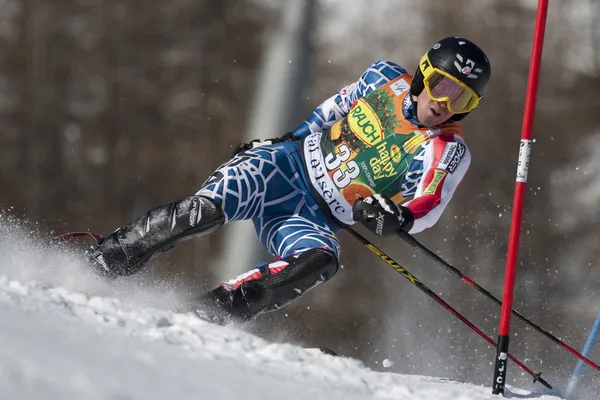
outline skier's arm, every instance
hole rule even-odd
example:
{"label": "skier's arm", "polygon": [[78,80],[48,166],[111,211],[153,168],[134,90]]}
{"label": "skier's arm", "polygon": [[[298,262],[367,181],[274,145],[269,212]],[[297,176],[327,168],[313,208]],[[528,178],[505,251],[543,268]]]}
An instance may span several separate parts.
{"label": "skier's arm", "polygon": [[278,138],[266,140],[261,140],[257,139],[247,143],[240,143],[238,147],[234,150],[233,156],[241,152],[267,144],[277,143],[289,140],[299,140],[315,132],[321,132],[329,128],[336,122],[348,114],[353,103],[358,99],[365,96],[378,87],[394,79],[403,74],[407,73],[401,66],[389,61],[377,61],[369,66],[357,81],[345,87],[318,106],[316,110],[303,122],[295,129]]}
{"label": "skier's arm", "polygon": [[291,132],[296,137],[303,138],[312,133],[321,132],[329,128],[336,122],[344,117],[348,114],[353,103],[358,99],[365,96],[378,87],[394,79],[403,74],[407,73],[401,66],[389,61],[377,61],[369,66],[357,81],[345,87],[318,106],[316,110],[303,122]]}
{"label": "skier's arm", "polygon": [[424,164],[425,171],[422,179],[417,188],[417,192],[412,200],[403,205],[412,211],[414,218],[414,224],[408,233],[414,234],[431,227],[436,223],[452,197],[455,190],[463,178],[470,164],[471,158],[469,150],[460,137],[450,134],[434,138],[426,150]]}

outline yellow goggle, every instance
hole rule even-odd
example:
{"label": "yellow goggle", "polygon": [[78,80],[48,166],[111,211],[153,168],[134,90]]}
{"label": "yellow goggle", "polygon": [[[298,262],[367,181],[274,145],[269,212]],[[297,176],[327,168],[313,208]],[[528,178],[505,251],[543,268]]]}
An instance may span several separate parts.
{"label": "yellow goggle", "polygon": [[421,59],[420,64],[420,69],[423,76],[424,86],[430,98],[435,101],[445,102],[449,111],[455,114],[467,113],[473,110],[479,103],[481,98],[470,88],[453,76],[446,72],[432,66],[426,53]]}

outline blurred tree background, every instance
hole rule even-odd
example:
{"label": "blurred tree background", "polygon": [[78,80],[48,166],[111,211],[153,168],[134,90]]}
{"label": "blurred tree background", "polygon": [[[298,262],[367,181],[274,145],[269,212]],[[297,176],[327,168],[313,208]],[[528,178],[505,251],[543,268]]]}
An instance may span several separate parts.
{"label": "blurred tree background", "polygon": [[[60,2],[0,0],[0,206],[57,232],[80,229],[108,233],[150,208],[194,194],[209,174],[231,155],[232,147],[243,140],[251,114],[263,54],[286,2],[271,0],[178,0],[148,3],[137,0],[65,0]],[[522,116],[537,1],[529,0],[420,0],[341,1],[321,0],[315,17],[308,85],[304,88],[302,114],[306,116],[322,101],[353,80],[373,61],[387,58],[414,72],[421,55],[439,38],[456,34],[470,38],[487,52],[493,67],[492,82],[480,107],[462,123],[474,159],[470,170],[439,224],[417,238],[490,291],[501,296]],[[577,349],[581,347],[600,307],[597,296],[600,285],[599,248],[600,152],[600,68],[600,7],[590,0],[550,3],[539,92],[515,300],[517,309]],[[328,346],[378,369],[386,357],[396,363],[389,371],[445,376],[489,385],[494,351],[472,332],[350,238],[341,233],[343,267],[333,281],[316,289],[280,313],[263,316],[246,328],[271,340],[287,340],[307,346]],[[379,242],[382,248],[496,339],[499,308],[402,243],[391,239]],[[187,297],[217,285],[215,261],[226,246],[222,232],[184,244],[154,263],[146,273],[171,281]],[[551,381],[564,382],[576,360],[515,319],[511,351]],[[509,383],[527,387],[529,380],[512,364]],[[589,386],[600,386],[598,378],[591,375],[584,382]]]}

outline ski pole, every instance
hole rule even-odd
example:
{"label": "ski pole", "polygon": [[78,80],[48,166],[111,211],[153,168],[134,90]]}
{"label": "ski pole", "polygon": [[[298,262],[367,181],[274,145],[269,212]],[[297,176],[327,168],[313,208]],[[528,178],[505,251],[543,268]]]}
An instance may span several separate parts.
{"label": "ski pole", "polygon": [[[422,244],[409,234],[405,232],[402,232],[398,235],[409,244],[415,247],[434,260],[438,264],[440,265],[467,284],[486,296],[497,304],[502,306],[502,301],[488,291],[466,276],[460,271],[445,261]],[[512,308],[512,313],[518,317],[534,329],[568,351],[574,356],[585,362],[600,372],[600,366],[582,354],[581,354],[558,338],[534,323],[519,312]]]}
{"label": "ski pole", "polygon": [[[446,309],[460,320],[466,325],[489,343],[496,348],[497,346],[496,342],[484,333],[449,304],[404,268],[388,256],[382,251],[361,235],[350,228],[345,228],[346,231],[355,238],[387,264],[407,279],[414,285]],[[508,353],[509,358],[534,378],[534,384],[537,380],[546,387],[552,390],[552,386],[541,377],[541,373],[535,373],[516,358]]]}

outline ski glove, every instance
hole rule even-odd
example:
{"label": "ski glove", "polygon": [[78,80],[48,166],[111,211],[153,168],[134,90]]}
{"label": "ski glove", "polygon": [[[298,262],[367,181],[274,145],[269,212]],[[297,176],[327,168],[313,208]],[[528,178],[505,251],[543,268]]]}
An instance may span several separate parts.
{"label": "ski glove", "polygon": [[233,157],[242,152],[256,148],[265,145],[269,145],[284,142],[290,140],[294,141],[295,140],[301,140],[297,137],[290,132],[289,132],[278,138],[268,139],[265,140],[257,139],[247,142],[240,143],[234,151],[232,157]]}
{"label": "ski glove", "polygon": [[408,232],[412,227],[414,223],[414,217],[412,211],[405,207],[397,205],[388,197],[384,195],[376,194],[367,198],[357,200],[352,209],[354,221],[361,223],[374,233],[380,236],[385,236],[397,234],[401,231]]}

